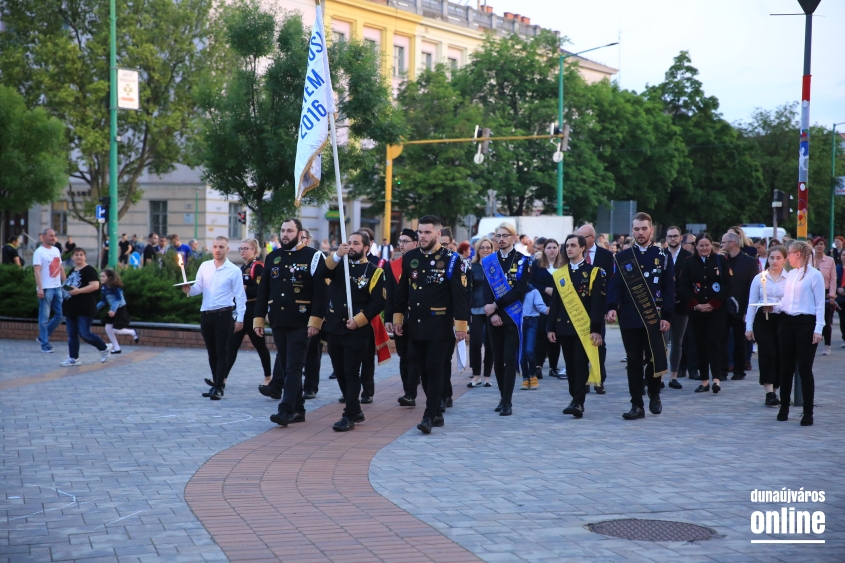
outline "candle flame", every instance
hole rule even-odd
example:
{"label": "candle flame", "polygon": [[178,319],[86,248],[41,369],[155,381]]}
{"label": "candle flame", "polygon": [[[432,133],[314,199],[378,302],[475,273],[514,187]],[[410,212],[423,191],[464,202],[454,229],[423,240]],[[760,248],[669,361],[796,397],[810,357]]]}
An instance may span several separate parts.
{"label": "candle flame", "polygon": [[177,251],[177,255],[178,263],[180,267],[183,266],[183,261],[181,253],[178,253]]}

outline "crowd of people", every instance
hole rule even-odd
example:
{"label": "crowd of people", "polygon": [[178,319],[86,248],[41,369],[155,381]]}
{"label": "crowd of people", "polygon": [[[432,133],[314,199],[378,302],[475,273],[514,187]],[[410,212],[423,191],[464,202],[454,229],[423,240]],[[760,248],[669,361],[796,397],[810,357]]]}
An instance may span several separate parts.
{"label": "crowd of people", "polygon": [[258,391],[281,402],[270,420],[282,426],[305,421],[305,400],[316,395],[319,377],[309,376],[308,362],[317,341],[326,343],[345,409],[333,429],[347,432],[365,420],[362,406],[372,401],[374,363],[384,360],[390,333],[394,336],[403,386],[401,405],[414,408],[420,383],[427,400],[418,429],[426,434],[445,424],[444,414],[452,404],[451,360],[469,335],[470,388],[491,386],[494,375],[500,398],[495,410],[501,416],[513,415],[513,393],[520,375],[522,390],[538,389],[546,358],[549,376],[568,380],[570,400],[563,414],[583,418],[587,393],[606,394],[606,330],[618,322],[625,352],[630,409],[621,416],[628,421],[646,417],[644,396],[653,415],[662,413],[661,390],[682,388],[681,377],[699,381],[695,393],[719,393],[726,381],[746,378],[753,346],[757,345],[764,405],[779,407],[777,420],[788,420],[790,403],[802,408],[801,425],[813,425],[813,362],[818,344],[824,340],[829,355],[832,315],[845,291],[837,258],[825,255],[826,241],[749,241],[740,227],[732,227],[717,242],[708,234],[690,235],[673,226],[666,230],[665,245],[655,241],[651,216],[638,212],[633,221],[630,239],[608,242],[588,224],[558,239],[521,237],[508,222],[471,245],[457,242],[436,216],[420,217],[417,230],[403,229],[398,239],[398,257],[385,241],[375,245],[372,231],[360,230],[327,251],[309,245],[310,237],[297,219],[285,219],[275,247],[260,263],[254,240],[240,243],[244,264],[240,271],[226,259],[229,241],[220,236],[214,241],[213,260],[204,264],[194,285],[182,288],[189,296],[202,295],[202,324],[212,375],[205,396],[220,399],[244,334],[259,343],[269,325],[278,352],[271,376],[269,355],[258,347],[266,377]]}

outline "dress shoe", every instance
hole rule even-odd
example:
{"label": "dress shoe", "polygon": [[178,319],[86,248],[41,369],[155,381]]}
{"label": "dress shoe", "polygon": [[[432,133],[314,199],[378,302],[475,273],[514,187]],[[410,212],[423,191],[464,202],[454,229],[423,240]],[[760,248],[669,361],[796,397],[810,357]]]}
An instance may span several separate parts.
{"label": "dress shoe", "polygon": [[775,392],[770,392],[766,394],[765,406],[779,406],[780,402]]}
{"label": "dress shoe", "polygon": [[559,378],[559,370],[557,369],[551,369],[550,367],[548,374],[549,377]]}
{"label": "dress shoe", "polygon": [[777,421],[787,421],[788,419],[788,406],[785,410],[782,405],[781,405],[781,407],[777,416]]}
{"label": "dress shoe", "polygon": [[622,415],[623,419],[630,420],[634,420],[640,418],[645,418],[644,408],[633,406],[630,411]]}
{"label": "dress shoe", "polygon": [[340,403],[346,403],[346,398],[343,396],[338,399],[339,404]]}
{"label": "dress shoe", "polygon": [[400,406],[410,406],[412,407],[416,406],[415,399],[407,397],[408,396],[403,396],[398,399],[398,402]]}
{"label": "dress shoe", "polygon": [[353,421],[357,424],[363,423],[366,420],[363,412],[359,412],[354,418]]}
{"label": "dress shoe", "polygon": [[203,397],[207,398],[211,396],[211,392],[212,392],[214,388],[213,386],[206,392],[202,393],[202,397]]}
{"label": "dress shoe", "polygon": [[285,427],[288,425],[288,415],[283,412],[279,412],[270,416],[270,420],[278,425]]}
{"label": "dress shoe", "polygon": [[204,378],[204,382],[210,387],[214,387],[214,383],[212,379],[208,378]]}
{"label": "dress shoe", "polygon": [[805,414],[802,418],[800,422],[801,427],[802,426],[812,426],[814,421],[813,420],[813,415],[811,414]]}
{"label": "dress shoe", "polygon": [[432,424],[431,422],[432,427],[443,427],[445,424],[445,420],[443,416],[441,415],[436,415],[432,420]]}
{"label": "dress shoe", "polygon": [[715,394],[719,393],[719,392],[721,389],[720,385],[718,383],[714,383],[712,386],[712,392]]}
{"label": "dress shoe", "polygon": [[695,393],[707,392],[711,389],[709,384],[707,385],[699,385],[699,387],[695,389]]}
{"label": "dress shoe", "polygon": [[538,380],[543,378],[543,371],[541,366],[538,366],[536,369],[535,376]]}
{"label": "dress shoe", "polygon": [[430,418],[426,417],[417,425],[418,429],[425,434],[430,434],[432,430],[432,422]]}
{"label": "dress shoe", "polygon": [[316,393],[312,391],[305,391],[307,392],[303,392],[303,399],[308,400],[313,399],[316,397]]}
{"label": "dress shoe", "polygon": [[521,386],[521,390],[529,390],[530,388],[530,383],[528,379],[524,379],[522,382]]}
{"label": "dress shoe", "polygon": [[355,423],[351,420],[345,417],[343,417],[333,425],[333,430],[339,432],[346,432],[354,429]]}
{"label": "dress shoe", "polygon": [[480,387],[484,384],[480,381],[476,381],[478,382],[469,382],[467,385],[468,388]]}
{"label": "dress shoe", "polygon": [[441,412],[445,411],[446,407],[446,403],[445,399],[441,399],[439,403],[439,411]]}
{"label": "dress shoe", "polygon": [[582,418],[584,410],[582,406],[574,401],[573,401],[563,410],[563,414],[572,415],[578,418]]}
{"label": "dress shoe", "polygon": [[305,414],[303,413],[297,412],[290,415],[288,417],[288,423],[290,424],[294,423],[305,422]]}
{"label": "dress shoe", "polygon": [[494,410],[494,412],[501,412],[501,411],[503,407],[503,402],[504,401],[500,400],[497,407]]}
{"label": "dress shoe", "polygon": [[330,380],[336,380],[337,378],[336,374],[333,371],[329,377]]}
{"label": "dress shoe", "polygon": [[223,389],[215,387],[216,388],[212,388],[209,397],[212,400],[219,400],[224,396],[224,392]]}
{"label": "dress shoe", "polygon": [[268,385],[259,385],[258,388],[259,392],[264,396],[269,397],[276,400],[281,400],[281,391],[273,389]]}
{"label": "dress shoe", "polygon": [[511,403],[507,403],[502,405],[502,409],[499,413],[500,416],[510,416],[513,414],[512,407]]}
{"label": "dress shoe", "polygon": [[488,388],[492,387],[492,384],[488,381],[486,382],[485,382],[483,386],[486,388]]}
{"label": "dress shoe", "polygon": [[676,380],[678,379],[671,379],[668,385],[670,388],[677,389],[682,389],[683,386]]}
{"label": "dress shoe", "polygon": [[649,405],[649,410],[652,414],[657,415],[661,414],[662,410],[662,404],[659,393],[654,395],[654,396],[650,398]]}
{"label": "dress shoe", "polygon": [[602,395],[606,394],[606,390],[604,386],[602,385],[598,386],[595,386],[594,388],[596,393]]}
{"label": "dress shoe", "polygon": [[729,379],[734,380],[741,380],[745,379],[746,375],[744,374],[735,374]]}
{"label": "dress shoe", "polygon": [[530,388],[533,389],[537,389],[539,386],[538,378],[536,377],[531,377],[529,380]]}
{"label": "dress shoe", "polygon": [[445,406],[448,408],[452,408],[453,406],[453,401],[452,397],[448,397],[445,401]]}
{"label": "dress shoe", "polygon": [[362,395],[360,399],[360,403],[363,404],[370,404],[373,402],[373,398],[369,396],[363,395]]}

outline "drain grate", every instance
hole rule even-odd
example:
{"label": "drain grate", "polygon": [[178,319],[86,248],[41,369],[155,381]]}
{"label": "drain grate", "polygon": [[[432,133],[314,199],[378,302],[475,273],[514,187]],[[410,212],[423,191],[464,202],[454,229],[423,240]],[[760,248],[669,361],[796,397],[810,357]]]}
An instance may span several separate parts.
{"label": "drain grate", "polygon": [[699,541],[712,539],[718,533],[713,529],[697,525],[679,522],[642,519],[621,519],[607,521],[588,525],[590,531],[600,534],[629,540],[648,541]]}

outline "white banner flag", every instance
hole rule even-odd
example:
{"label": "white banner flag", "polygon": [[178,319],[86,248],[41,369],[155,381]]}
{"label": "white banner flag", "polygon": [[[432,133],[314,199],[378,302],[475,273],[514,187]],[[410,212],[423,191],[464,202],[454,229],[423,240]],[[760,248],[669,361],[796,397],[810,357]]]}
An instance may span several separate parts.
{"label": "white banner flag", "polygon": [[321,174],[321,155],[325,146],[329,141],[328,133],[329,113],[336,113],[333,97],[323,22],[322,6],[317,5],[316,18],[309,43],[308,61],[299,129],[295,167],[295,202],[297,206],[304,194],[320,185]]}

